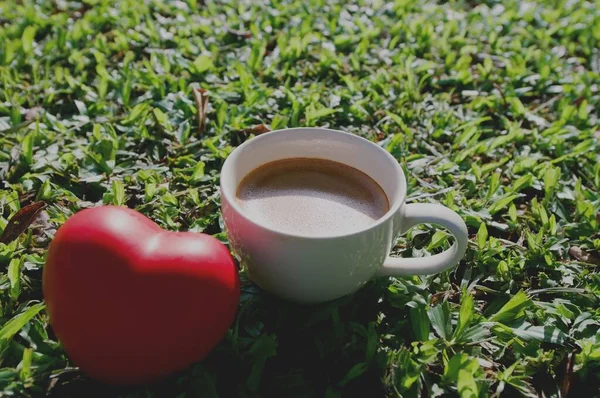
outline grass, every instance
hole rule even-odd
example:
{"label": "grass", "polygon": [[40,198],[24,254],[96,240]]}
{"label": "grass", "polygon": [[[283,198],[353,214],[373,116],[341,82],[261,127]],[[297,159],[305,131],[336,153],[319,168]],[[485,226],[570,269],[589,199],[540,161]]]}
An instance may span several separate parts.
{"label": "grass", "polygon": [[[538,396],[600,396],[600,144],[600,1],[461,1],[361,0],[351,4],[321,0],[226,1],[192,0],[172,2],[87,0],[83,1],[0,1],[0,231],[21,207],[40,200],[48,203],[38,219],[18,238],[0,247],[0,391],[17,396],[313,396]],[[296,126],[325,126],[349,131],[381,144],[401,162],[408,176],[409,201],[440,202],[462,214],[472,236],[467,254],[457,269],[428,277],[378,279],[353,296],[315,307],[298,307],[263,294],[243,278],[243,293],[237,320],[227,337],[205,361],[156,385],[117,390],[89,381],[72,366],[50,329],[41,294],[41,276],[47,247],[57,228],[75,211],[104,203],[132,206],[168,230],[204,231],[226,241],[219,216],[219,169],[231,149],[264,130]],[[396,255],[430,255],[450,246],[447,233],[424,225],[398,240]]]}

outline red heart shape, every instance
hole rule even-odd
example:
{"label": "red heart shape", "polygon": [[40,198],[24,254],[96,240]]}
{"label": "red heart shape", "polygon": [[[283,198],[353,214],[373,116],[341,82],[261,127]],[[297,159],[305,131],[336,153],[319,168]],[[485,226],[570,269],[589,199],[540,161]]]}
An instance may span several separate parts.
{"label": "red heart shape", "polygon": [[150,381],[186,367],[204,357],[224,336],[234,319],[239,301],[239,281],[237,269],[226,247],[213,237],[203,234],[166,231],[138,212],[123,207],[106,206],[81,211],[70,218],[58,231],[51,244],[43,275],[43,291],[52,327],[70,358],[88,375],[98,380],[115,384],[132,384]]}

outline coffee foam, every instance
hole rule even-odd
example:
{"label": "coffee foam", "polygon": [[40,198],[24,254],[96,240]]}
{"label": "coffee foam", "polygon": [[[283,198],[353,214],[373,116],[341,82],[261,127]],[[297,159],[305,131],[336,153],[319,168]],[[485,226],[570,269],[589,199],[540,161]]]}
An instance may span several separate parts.
{"label": "coffee foam", "polygon": [[272,162],[255,169],[245,177],[238,187],[237,201],[251,219],[277,230],[288,233],[311,236],[339,235],[359,230],[373,223],[384,215],[389,209],[389,203],[384,191],[372,178],[358,170],[340,163],[321,159],[296,158]]}

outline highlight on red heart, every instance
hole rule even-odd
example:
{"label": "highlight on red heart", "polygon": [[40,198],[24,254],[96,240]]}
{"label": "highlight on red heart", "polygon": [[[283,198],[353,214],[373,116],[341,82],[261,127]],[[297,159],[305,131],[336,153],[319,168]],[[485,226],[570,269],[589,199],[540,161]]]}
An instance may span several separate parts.
{"label": "highlight on red heart", "polygon": [[77,212],[60,228],[51,244],[43,276],[43,291],[53,329],[71,360],[92,378],[111,384],[133,384],[151,381],[182,369],[204,358],[224,336],[234,320],[238,305],[240,292],[237,268],[226,246],[211,236],[199,233],[165,231],[147,217],[131,209],[113,206],[104,206]]}

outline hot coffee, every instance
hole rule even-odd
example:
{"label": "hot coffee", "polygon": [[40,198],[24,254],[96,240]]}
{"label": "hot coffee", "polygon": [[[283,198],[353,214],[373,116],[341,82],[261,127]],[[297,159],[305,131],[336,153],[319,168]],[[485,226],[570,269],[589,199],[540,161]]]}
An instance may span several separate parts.
{"label": "hot coffee", "polygon": [[339,235],[358,231],[374,223],[389,210],[389,201],[383,189],[368,175],[350,166],[329,160],[310,158],[291,158],[268,163],[250,172],[238,186],[236,199],[239,204],[252,219],[279,231],[295,235],[318,236]]}

